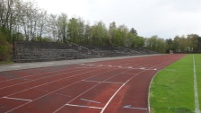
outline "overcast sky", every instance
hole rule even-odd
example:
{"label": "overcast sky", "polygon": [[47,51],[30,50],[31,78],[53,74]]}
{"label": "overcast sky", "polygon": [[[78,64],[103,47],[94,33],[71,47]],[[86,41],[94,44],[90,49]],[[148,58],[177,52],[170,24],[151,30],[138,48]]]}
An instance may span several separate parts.
{"label": "overcast sky", "polygon": [[122,25],[122,24],[126,25],[129,29],[133,27],[137,30],[139,36],[150,37],[154,35],[157,35],[162,38],[173,38],[177,35],[185,35],[194,33],[195,34],[201,35],[201,0],[35,0],[39,7],[48,11],[48,13],[59,14],[63,12],[67,14],[69,18],[74,17],[80,17],[85,20],[87,20],[92,24],[95,22],[100,21],[104,22],[108,26],[111,22],[115,21],[117,25]]}

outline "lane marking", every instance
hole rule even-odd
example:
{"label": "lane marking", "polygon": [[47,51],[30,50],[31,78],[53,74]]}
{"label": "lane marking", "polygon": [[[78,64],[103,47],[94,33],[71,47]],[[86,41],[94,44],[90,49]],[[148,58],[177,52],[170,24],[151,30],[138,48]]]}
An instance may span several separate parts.
{"label": "lane marking", "polygon": [[100,104],[102,102],[100,102],[93,100],[82,98],[80,100],[88,102]]}
{"label": "lane marking", "polygon": [[[43,77],[36,79],[31,80],[23,82],[21,82],[11,85],[0,88],[1,89],[3,89],[15,86],[27,83],[29,83],[40,80],[49,78],[57,76],[61,76],[65,74],[73,73],[75,71],[73,70],[72,72],[62,73],[57,74],[59,73],[57,73]],[[78,71],[75,72],[77,72],[82,71],[86,69],[82,69]],[[69,77],[71,77],[70,75]],[[37,76],[37,75],[36,74],[36,76]],[[30,76],[29,75],[29,77],[30,77]],[[66,78],[66,77],[65,76],[65,78]]]}
{"label": "lane marking", "polygon": [[124,84],[122,82],[118,82],[106,81],[100,81],[88,80],[81,80],[84,82],[91,82],[98,83],[102,83],[115,84]]}
{"label": "lane marking", "polygon": [[84,82],[90,82],[97,83],[101,83],[101,81],[97,81],[89,80],[81,80]]}
{"label": "lane marking", "polygon": [[[108,106],[112,100],[123,87],[132,79],[136,76],[146,71],[145,69],[144,71],[142,71],[138,73],[129,79],[118,89],[108,101],[101,111],[100,113],[103,113]],[[149,67],[151,68],[162,65],[163,64],[168,63],[173,61],[171,60],[169,60],[165,62],[160,63],[162,62],[159,63],[161,64],[154,64],[154,66]],[[173,58],[173,60],[174,60],[174,59]]]}
{"label": "lane marking", "polygon": [[76,105],[70,104],[65,104],[66,106],[77,107],[87,108],[96,109],[102,109],[102,107],[98,107],[90,106]]}
{"label": "lane marking", "polygon": [[128,69],[132,69],[134,67],[128,67]]}
{"label": "lane marking", "polygon": [[[75,100],[84,94],[91,90],[105,81],[106,81],[112,78],[113,77],[118,75],[121,74],[131,71],[132,70],[128,70],[124,71],[115,75],[112,76],[97,84],[87,90],[83,92],[79,95],[77,96],[73,99],[67,102],[66,104],[68,104]],[[55,113],[62,109],[62,108],[66,105],[62,106],[52,113]],[[89,78],[83,79],[85,80],[91,78],[90,76]],[[117,70],[118,69],[113,69],[112,71]],[[108,72],[112,72],[110,71],[108,71]],[[96,76],[98,75],[93,75]],[[105,73],[107,73],[106,71]],[[92,77],[93,77],[93,76],[92,75]]]}
{"label": "lane marking", "polygon": [[108,106],[112,100],[117,94],[117,92],[118,94],[120,90],[132,79],[138,75],[144,72],[145,71],[140,71],[142,72],[139,72],[133,76],[129,79],[123,84],[121,86],[112,96],[108,101],[101,111],[100,113],[103,113]]}
{"label": "lane marking", "polygon": [[94,68],[96,68],[104,66],[105,67],[111,67],[112,68],[113,67],[127,69],[134,69],[139,70],[137,69],[142,70],[156,70],[154,71],[159,70],[157,68],[151,69],[153,68],[148,68],[140,66],[139,68],[128,66],[116,66],[108,65],[104,65],[100,64],[102,65],[94,65],[93,69]]}
{"label": "lane marking", "polygon": [[[33,100],[31,101],[35,101],[40,99],[44,97],[57,92],[58,91],[66,88],[78,83],[82,81],[78,81],[76,82],[75,82],[66,86],[62,87],[58,89],[48,93]],[[7,111],[4,113],[8,113],[22,107],[30,103],[31,102],[28,102],[26,103],[14,108]],[[82,74],[90,73],[91,72],[95,72],[93,71],[95,70],[83,73]],[[102,68],[102,69],[98,69],[94,71],[99,71],[103,69],[105,68]],[[85,78],[87,79],[91,77],[92,76]],[[95,76],[97,75],[92,75]],[[18,91],[21,92],[23,91]],[[32,89],[31,87],[30,89]],[[14,92],[13,94],[15,94]],[[79,75],[80,75],[80,74],[79,73]],[[11,93],[11,95],[12,95],[12,94]],[[64,104],[64,106],[65,106],[65,105]],[[54,113],[54,112],[53,111],[53,113]]]}
{"label": "lane marking", "polygon": [[199,102],[198,91],[197,84],[197,80],[196,69],[195,58],[193,54],[193,64],[194,70],[193,68],[194,72],[194,89],[195,103],[195,113],[200,113]]}
{"label": "lane marking", "polygon": [[68,98],[73,97],[65,94],[60,93],[56,93],[54,94],[60,95],[66,97],[70,97]]}
{"label": "lane marking", "polygon": [[29,99],[18,98],[8,97],[2,97],[5,99],[15,100],[24,101],[31,102],[33,100]]}
{"label": "lane marking", "polygon": [[100,113],[103,113],[109,104],[112,100],[117,94],[126,84],[125,82],[112,96],[103,108]]}
{"label": "lane marking", "polygon": [[147,108],[135,107],[134,107],[131,105],[127,105],[122,108],[129,109],[134,109],[139,110],[143,110],[147,111]]}
{"label": "lane marking", "polygon": [[[71,67],[67,69],[63,69],[55,71],[50,72],[38,73],[25,76],[12,79],[6,80],[0,82],[1,83],[14,80],[19,79],[21,79],[29,77],[42,75],[47,74],[51,74],[60,72],[69,70],[73,69],[71,70],[78,68],[83,68],[78,66],[76,67]],[[21,70],[17,70],[15,71],[19,71]],[[30,68],[30,70],[31,70],[31,69]],[[14,71],[14,70],[13,69],[13,71]]]}
{"label": "lane marking", "polygon": [[[40,97],[37,98],[38,98],[33,100],[34,101],[38,100],[48,95],[49,95],[56,92],[57,91],[61,90],[72,85],[80,82],[80,81],[78,81],[67,86],[63,87],[46,94]],[[9,112],[24,106],[25,105],[26,105],[31,102],[26,103],[8,111],[7,112]],[[162,63],[159,61],[157,63],[152,64],[152,67],[153,67],[153,65],[155,66],[160,66],[161,64],[164,64],[164,62]],[[173,60],[175,60],[175,59],[169,60],[169,63],[170,61],[172,62]],[[87,78],[90,78],[90,77],[87,77]],[[154,60],[154,62],[156,61]],[[165,62],[166,63],[166,62]],[[65,105],[64,105],[65,106]]]}
{"label": "lane marking", "polygon": [[103,81],[102,83],[115,84],[125,84],[122,82],[117,82],[107,81]]}

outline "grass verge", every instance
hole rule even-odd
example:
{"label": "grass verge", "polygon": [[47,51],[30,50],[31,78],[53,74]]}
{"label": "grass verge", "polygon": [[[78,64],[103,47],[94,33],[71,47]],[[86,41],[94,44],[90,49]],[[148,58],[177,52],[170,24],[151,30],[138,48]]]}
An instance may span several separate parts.
{"label": "grass verge", "polygon": [[[187,55],[187,56],[180,60],[167,67],[156,75],[151,85],[150,96],[150,101],[151,113],[194,113],[195,108],[194,89],[194,82],[193,61],[193,55]],[[201,55],[195,55],[197,76],[199,94],[201,94],[201,83],[198,81],[201,81],[201,77],[199,76],[201,73],[200,66],[201,68]]]}
{"label": "grass verge", "polygon": [[11,64],[15,63],[14,62],[7,60],[9,61],[0,61],[0,65]]}

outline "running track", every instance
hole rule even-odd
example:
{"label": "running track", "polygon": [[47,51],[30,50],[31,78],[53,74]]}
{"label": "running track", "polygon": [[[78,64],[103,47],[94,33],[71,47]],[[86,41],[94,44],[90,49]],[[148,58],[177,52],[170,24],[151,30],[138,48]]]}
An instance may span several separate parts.
{"label": "running track", "polygon": [[14,71],[0,72],[0,113],[70,113],[148,113],[148,96],[149,86],[150,82],[155,74],[162,69],[168,65],[178,60],[184,56],[179,54],[177,55],[163,55],[142,57],[130,58],[118,60],[102,61],[98,62],[78,64],[74,65],[49,67],[30,69]]}

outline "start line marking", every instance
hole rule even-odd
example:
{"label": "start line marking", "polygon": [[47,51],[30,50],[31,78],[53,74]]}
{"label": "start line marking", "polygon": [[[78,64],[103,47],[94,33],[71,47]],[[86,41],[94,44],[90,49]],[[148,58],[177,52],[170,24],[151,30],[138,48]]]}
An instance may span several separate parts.
{"label": "start line marking", "polygon": [[90,106],[78,105],[69,104],[65,104],[66,106],[77,107],[85,108],[98,109],[102,109],[102,107],[98,107]]}
{"label": "start line marking", "polygon": [[101,64],[100,65],[88,64],[82,64],[80,65],[87,66],[91,66],[95,67],[93,66],[98,67],[114,67],[121,68],[130,69],[134,69],[147,70],[156,70],[154,71],[159,70],[157,68],[153,69],[150,69],[145,67],[135,68],[130,66],[128,67],[119,66],[105,65],[105,66]]}

